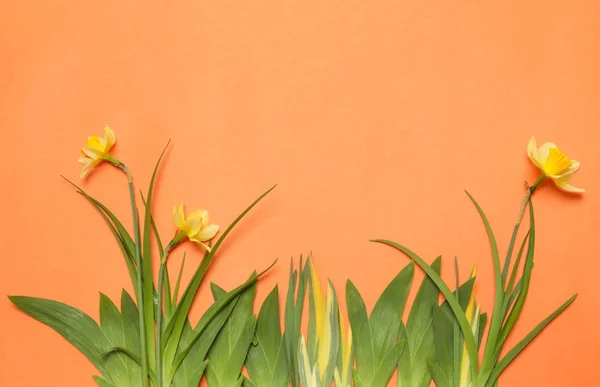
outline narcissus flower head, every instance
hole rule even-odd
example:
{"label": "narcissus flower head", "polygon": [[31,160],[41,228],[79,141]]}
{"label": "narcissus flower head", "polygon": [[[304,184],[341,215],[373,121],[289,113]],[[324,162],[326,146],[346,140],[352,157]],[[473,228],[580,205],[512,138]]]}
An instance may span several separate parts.
{"label": "narcissus flower head", "polygon": [[174,222],[177,228],[180,230],[182,235],[192,241],[202,245],[210,252],[210,247],[204,243],[213,238],[219,230],[218,226],[213,224],[209,224],[209,212],[203,209],[195,210],[186,217],[184,211],[184,206],[182,202],[180,205],[175,205],[173,210]]}
{"label": "narcissus flower head", "polygon": [[116,137],[112,130],[107,126],[104,127],[104,136],[103,138],[93,135],[88,138],[85,144],[81,149],[82,154],[78,160],[78,162],[84,164],[80,177],[82,177],[86,175],[89,170],[97,165],[104,160],[106,160],[118,166],[119,162],[109,152],[116,142]]}
{"label": "narcissus flower head", "polygon": [[572,160],[552,142],[546,142],[538,148],[536,142],[535,138],[532,137],[528,145],[527,152],[532,163],[542,171],[544,177],[552,179],[558,188],[570,192],[584,192],[585,190],[568,184],[574,173],[578,171],[580,167],[580,163],[576,160]]}

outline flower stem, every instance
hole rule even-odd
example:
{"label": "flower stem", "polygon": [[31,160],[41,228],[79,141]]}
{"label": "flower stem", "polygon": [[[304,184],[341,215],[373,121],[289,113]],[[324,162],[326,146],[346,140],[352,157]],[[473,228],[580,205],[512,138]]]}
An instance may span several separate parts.
{"label": "flower stem", "polygon": [[[530,186],[526,183],[527,187],[520,209],[517,221],[514,227],[507,253],[502,273],[502,285],[504,290],[506,285],[506,281],[516,239],[521,222],[531,197],[539,185],[546,179],[546,175],[541,174],[534,184]],[[488,366],[486,359],[484,359],[477,381],[476,386],[485,387],[487,386],[487,381],[492,371]],[[506,317],[509,299],[509,295],[512,289],[505,289],[504,300],[502,306],[502,314]],[[502,349],[504,341],[493,343],[486,343],[486,345],[494,345],[493,357],[499,356],[500,352]],[[515,274],[516,267],[514,267],[511,277]],[[512,279],[508,283],[514,283]],[[497,357],[495,361],[497,362]]]}
{"label": "flower stem", "polygon": [[162,338],[162,319],[163,297],[163,289],[164,273],[166,264],[161,262],[159,270],[158,279],[158,285],[157,292],[158,304],[156,310],[156,325],[157,329],[156,336],[156,365],[157,387],[162,387],[163,383],[162,370],[162,356],[161,352]]}
{"label": "flower stem", "polygon": [[[541,174],[540,176],[532,186],[527,185],[527,189],[521,205],[517,221],[514,227],[513,231],[509,245],[503,269],[502,276],[504,282],[507,276],[514,247],[516,241],[516,237],[523,217],[528,204],[529,200],[534,192],[537,188],[546,178],[545,174]],[[503,286],[507,285],[503,282]]]}
{"label": "flower stem", "polygon": [[129,187],[135,238],[135,260],[137,268],[137,290],[136,295],[138,307],[139,324],[140,328],[139,333],[139,338],[141,358],[141,369],[140,373],[141,377],[141,387],[147,387],[148,379],[148,357],[146,341],[146,328],[144,322],[143,282],[142,281],[142,263],[140,247],[140,239],[139,222],[135,198],[135,193],[131,174],[127,166],[120,162],[117,166],[123,170],[127,176]]}
{"label": "flower stem", "polygon": [[158,276],[157,293],[157,305],[155,318],[156,320],[156,369],[157,387],[163,387],[162,352],[162,339],[163,305],[164,279],[167,260],[171,250],[178,242],[175,238],[167,245],[161,257],[160,266]]}

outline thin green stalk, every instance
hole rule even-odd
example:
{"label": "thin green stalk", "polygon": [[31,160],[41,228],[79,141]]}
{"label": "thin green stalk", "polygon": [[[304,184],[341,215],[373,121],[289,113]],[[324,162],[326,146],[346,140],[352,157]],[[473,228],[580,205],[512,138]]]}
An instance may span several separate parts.
{"label": "thin green stalk", "polygon": [[524,198],[522,202],[519,214],[518,219],[514,227],[510,242],[508,249],[506,258],[502,274],[503,282],[503,286],[505,286],[512,255],[516,241],[517,234],[528,203],[531,196],[539,185],[547,178],[543,173],[536,181],[532,186],[528,187]]}
{"label": "thin green stalk", "polygon": [[182,240],[185,235],[184,233],[178,233],[174,239],[168,244],[162,253],[158,277],[157,292],[157,306],[155,315],[156,323],[156,341],[155,345],[156,357],[156,365],[157,387],[162,387],[164,383],[163,376],[162,362],[163,358],[162,354],[163,314],[164,280],[167,260],[171,250]]}
{"label": "thin green stalk", "polygon": [[135,198],[135,193],[131,174],[127,166],[119,161],[118,166],[126,173],[128,181],[129,187],[135,238],[135,260],[137,268],[137,290],[136,295],[139,312],[140,335],[139,335],[141,359],[141,387],[147,387],[148,377],[148,356],[146,342],[146,328],[144,322],[143,282],[142,279],[142,265],[140,247],[140,241],[139,222]]}
{"label": "thin green stalk", "polygon": [[[490,374],[494,367],[493,363],[497,362],[497,353],[499,353],[504,341],[503,339],[498,340],[498,336],[499,332],[502,328],[502,323],[506,317],[506,299],[508,291],[504,291],[512,254],[514,249],[516,238],[522,219],[533,194],[536,189],[546,178],[545,174],[541,174],[534,184],[528,187],[521,205],[517,221],[513,230],[501,278],[503,291],[501,305],[498,306],[503,315],[501,320],[495,320],[495,312],[492,318],[492,324],[489,331],[492,331],[492,327],[497,328],[498,332],[494,328],[494,335],[492,336],[488,332],[488,341],[486,344],[486,348],[484,352],[484,356],[477,385],[483,387],[485,387]],[[489,342],[491,337],[494,337],[494,342]],[[494,325],[494,321],[499,324]],[[496,312],[496,304],[494,309]]]}
{"label": "thin green stalk", "polygon": [[162,319],[163,297],[163,287],[164,275],[166,264],[166,257],[161,260],[161,264],[159,269],[158,280],[157,296],[158,300],[158,304],[156,310],[156,325],[157,329],[156,336],[156,344],[155,342],[156,350],[156,367],[157,383],[157,387],[163,387],[162,364],[162,356],[161,352],[162,336]]}

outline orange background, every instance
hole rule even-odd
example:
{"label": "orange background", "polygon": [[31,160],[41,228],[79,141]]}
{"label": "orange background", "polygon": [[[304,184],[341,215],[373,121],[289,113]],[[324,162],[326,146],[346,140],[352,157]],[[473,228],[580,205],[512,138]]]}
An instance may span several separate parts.
{"label": "orange background", "polygon": [[[0,7],[0,123],[2,127],[2,201],[0,294],[31,295],[65,301],[97,318],[98,290],[117,300],[122,286],[131,289],[121,254],[100,217],[59,175],[78,180],[80,165],[75,162],[85,138],[110,124],[119,138],[114,154],[133,169],[138,187],[145,189],[154,162],[169,137],[172,141],[156,191],[155,213],[164,240],[172,235],[171,210],[174,202],[184,199],[190,208],[205,207],[223,228],[262,191],[276,183],[280,186],[235,230],[208,274],[211,281],[230,288],[279,257],[279,265],[259,284],[259,301],[278,282],[285,291],[289,257],[313,251],[320,277],[332,279],[342,299],[345,279],[353,279],[370,308],[387,283],[409,260],[399,253],[367,241],[375,237],[392,239],[407,245],[429,261],[439,254],[445,255],[444,278],[453,282],[451,258],[458,255],[464,279],[474,263],[479,267],[478,298],[487,312],[492,308],[493,273],[488,244],[480,219],[462,190],[467,188],[486,210],[504,252],[519,208],[525,178],[532,183],[537,173],[524,155],[528,140],[554,141],[583,166],[572,183],[589,191],[581,197],[565,195],[546,183],[535,195],[538,229],[536,265],[529,299],[510,345],[575,292],[581,293],[573,306],[545,331],[501,378],[501,386],[594,386],[600,342],[598,304],[600,151],[599,3],[595,1],[457,1],[176,1],[3,1]],[[0,386],[92,386],[93,367],[59,335],[20,312],[5,299],[1,303]],[[120,172],[106,164],[89,174],[82,185],[129,222],[126,181]],[[189,252],[186,280],[199,260],[200,250],[189,243],[177,249],[170,263],[175,272],[184,250]],[[193,320],[210,300],[204,286]]]}

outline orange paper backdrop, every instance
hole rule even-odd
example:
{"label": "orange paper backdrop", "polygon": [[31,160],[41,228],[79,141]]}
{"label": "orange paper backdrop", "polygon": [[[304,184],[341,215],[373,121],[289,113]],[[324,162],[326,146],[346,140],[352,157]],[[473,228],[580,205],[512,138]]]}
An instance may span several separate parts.
{"label": "orange paper backdrop", "polygon": [[[133,168],[138,188],[146,188],[153,164],[168,138],[173,140],[159,178],[154,210],[164,240],[172,235],[171,213],[173,202],[183,200],[192,208],[209,208],[213,221],[225,227],[253,199],[276,182],[280,186],[241,223],[215,261],[208,278],[228,288],[280,257],[278,265],[259,285],[258,302],[277,283],[285,289],[290,258],[312,251],[321,278],[331,278],[342,300],[346,278],[353,279],[371,309],[380,291],[409,260],[389,248],[367,242],[371,237],[389,238],[405,244],[430,261],[440,254],[445,255],[444,277],[453,282],[451,260],[458,255],[464,279],[475,263],[480,273],[476,292],[484,310],[492,311],[493,277],[489,248],[479,217],[462,190],[469,189],[487,212],[504,252],[518,211],[525,179],[532,182],[537,175],[524,154],[530,136],[557,143],[583,166],[572,183],[588,190],[582,197],[563,194],[547,183],[535,195],[538,229],[536,264],[529,298],[510,345],[575,292],[581,293],[575,303],[533,343],[500,379],[503,387],[594,386],[600,344],[598,302],[600,134],[600,57],[598,53],[600,6],[597,1],[506,1],[502,2],[405,0],[399,1],[55,1],[3,1],[0,7],[0,100],[2,201],[0,294],[41,296],[71,304],[98,318],[98,290],[117,300],[122,287],[132,289],[121,255],[102,219],[59,175],[79,181],[78,151],[87,136],[110,124],[119,138],[114,154]],[[6,298],[0,304],[0,386],[93,386],[93,366],[60,336],[17,310]],[[126,181],[120,172],[105,164],[80,183],[130,224]],[[177,249],[170,263],[175,272],[184,250],[188,251],[187,281],[200,257],[200,250],[189,243]],[[211,298],[205,286],[192,315],[196,320]]]}

